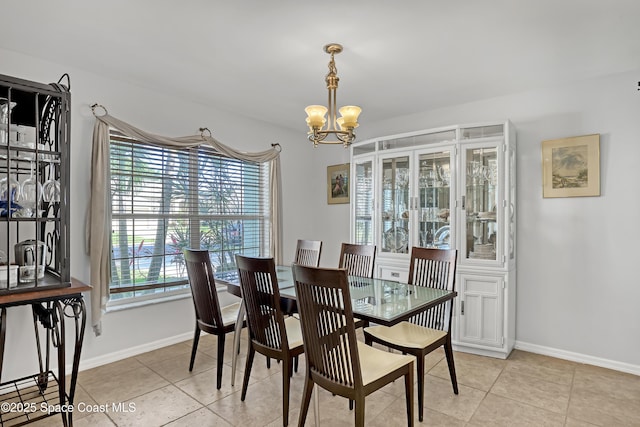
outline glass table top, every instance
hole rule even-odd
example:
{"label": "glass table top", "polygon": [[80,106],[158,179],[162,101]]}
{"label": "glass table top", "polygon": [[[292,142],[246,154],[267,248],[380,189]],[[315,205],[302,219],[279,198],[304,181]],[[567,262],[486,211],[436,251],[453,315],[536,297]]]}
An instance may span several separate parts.
{"label": "glass table top", "polygon": [[[390,325],[406,319],[431,307],[453,298],[458,294],[455,292],[412,285],[388,280],[366,278],[354,276],[349,276],[350,294],[354,316],[382,324]],[[296,299],[292,270],[289,266],[276,266],[276,272],[281,297]],[[238,271],[215,272],[215,279],[229,286],[239,286]]]}

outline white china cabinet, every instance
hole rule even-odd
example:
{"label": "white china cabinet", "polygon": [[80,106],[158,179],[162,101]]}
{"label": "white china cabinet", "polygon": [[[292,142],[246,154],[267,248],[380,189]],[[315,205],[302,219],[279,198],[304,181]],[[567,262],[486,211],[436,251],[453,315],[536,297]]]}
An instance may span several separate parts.
{"label": "white china cabinet", "polygon": [[456,283],[457,296],[454,315],[453,338],[456,349],[505,359],[513,348],[515,337],[516,258],[515,247],[515,129],[507,122],[447,127],[373,139],[353,144],[351,148],[352,199],[351,212],[351,242],[377,245],[376,275],[381,278],[400,281],[407,281],[411,246],[458,249],[458,263]]}

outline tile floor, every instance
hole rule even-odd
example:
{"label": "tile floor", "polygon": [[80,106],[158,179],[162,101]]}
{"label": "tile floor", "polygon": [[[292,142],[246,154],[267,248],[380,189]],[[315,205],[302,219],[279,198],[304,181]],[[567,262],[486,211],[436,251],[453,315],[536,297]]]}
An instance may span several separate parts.
{"label": "tile floor", "polygon": [[[423,424],[418,423],[416,402],[416,426],[640,426],[640,377],[619,372],[515,350],[506,361],[463,353],[454,353],[459,386],[459,396],[453,394],[443,351],[439,350],[427,356],[427,372],[425,382],[425,415]],[[256,355],[246,401],[240,401],[244,359],[241,355],[235,387],[231,387],[231,334],[227,340],[223,384],[220,390],[215,389],[216,342],[213,337],[203,334],[193,373],[188,371],[191,343],[187,341],[96,368],[80,372],[75,404],[100,405],[122,402],[135,404],[135,412],[75,412],[75,426],[282,426],[281,379],[280,366],[274,362],[269,370],[263,357]],[[397,381],[367,397],[366,405],[366,425],[373,427],[406,426],[403,381]],[[321,390],[320,400],[321,423],[330,427],[354,425],[354,413],[349,411],[347,401]],[[304,358],[292,380],[289,425],[297,425],[304,375]],[[57,426],[62,424],[59,415],[36,422],[34,426]],[[310,408],[306,425],[313,426],[313,414]],[[243,338],[243,355],[247,339]]]}

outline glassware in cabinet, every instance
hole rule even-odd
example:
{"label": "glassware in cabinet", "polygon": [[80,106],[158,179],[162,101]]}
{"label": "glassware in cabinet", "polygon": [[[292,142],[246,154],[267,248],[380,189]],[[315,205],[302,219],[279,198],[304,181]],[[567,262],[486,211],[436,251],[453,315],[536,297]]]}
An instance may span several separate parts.
{"label": "glassware in cabinet", "polygon": [[381,172],[380,177],[382,181],[380,207],[380,229],[382,233],[381,252],[386,253],[409,253],[409,240],[411,211],[410,186],[411,179],[410,170],[410,157],[406,155],[392,158],[383,158],[381,162]]}
{"label": "glassware in cabinet", "polygon": [[466,183],[465,194],[466,230],[465,259],[496,260],[497,256],[496,244],[502,238],[500,229],[498,225],[498,207],[499,203],[498,184],[499,171],[498,166],[498,147],[482,147],[480,148],[468,148],[465,152]]}
{"label": "glassware in cabinet", "polygon": [[451,248],[451,231],[450,227],[451,209],[450,201],[451,197],[450,185],[451,181],[451,159],[450,150],[420,154],[418,158],[418,200],[419,246],[446,249]]}

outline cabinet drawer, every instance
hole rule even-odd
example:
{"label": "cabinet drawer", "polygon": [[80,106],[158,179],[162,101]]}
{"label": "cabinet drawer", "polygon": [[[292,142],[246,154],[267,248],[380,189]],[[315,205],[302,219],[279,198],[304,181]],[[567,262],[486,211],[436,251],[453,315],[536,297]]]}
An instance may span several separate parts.
{"label": "cabinet drawer", "polygon": [[406,283],[408,279],[408,269],[385,267],[381,266],[379,269],[379,278],[381,279]]}

